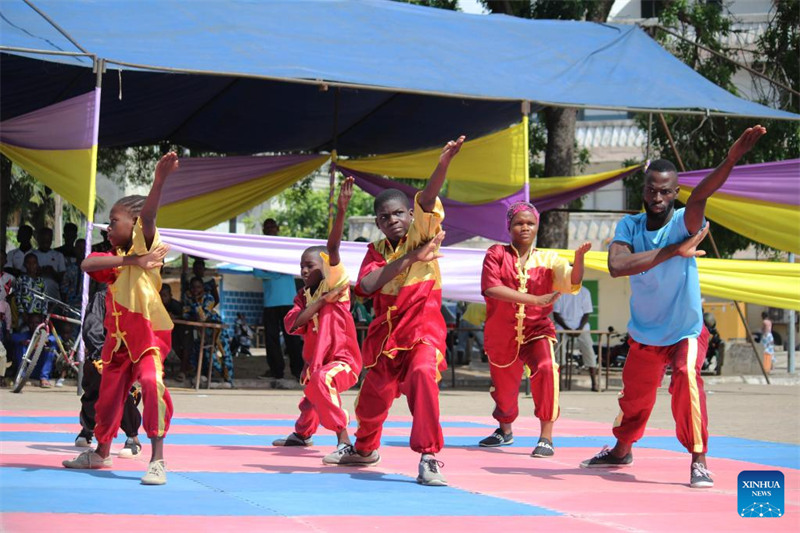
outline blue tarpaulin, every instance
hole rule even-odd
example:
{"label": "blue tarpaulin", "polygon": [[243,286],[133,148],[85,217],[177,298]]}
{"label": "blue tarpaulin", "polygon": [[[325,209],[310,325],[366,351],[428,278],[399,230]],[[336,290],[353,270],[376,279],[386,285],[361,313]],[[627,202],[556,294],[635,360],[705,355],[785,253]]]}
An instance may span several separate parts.
{"label": "blue tarpaulin", "polygon": [[[800,117],[744,100],[713,84],[668,53],[636,26],[570,21],[527,20],[499,15],[473,15],[380,0],[209,1],[151,0],[132,2],[35,0],[35,5],[85,50],[106,60],[100,134],[100,145],[144,144],[166,139],[189,147],[240,152],[332,149],[335,135],[340,153],[356,154],[406,150],[438,144],[460,131],[473,137],[502,128],[520,119],[522,100],[533,104],[673,112],[704,112],[754,117],[796,119]],[[6,119],[88,90],[94,83],[90,58],[7,53],[2,53],[1,117]],[[78,48],[23,0],[3,0],[0,4],[0,44],[5,47],[78,52]],[[343,88],[324,90],[324,82]]]}

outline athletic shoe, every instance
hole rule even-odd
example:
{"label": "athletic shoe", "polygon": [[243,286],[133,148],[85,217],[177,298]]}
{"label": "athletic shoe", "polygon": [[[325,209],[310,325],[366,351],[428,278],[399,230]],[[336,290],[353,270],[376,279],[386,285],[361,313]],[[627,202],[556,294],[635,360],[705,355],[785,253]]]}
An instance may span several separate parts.
{"label": "athletic shoe", "polygon": [[611,454],[611,448],[604,446],[602,450],[593,457],[587,460],[583,461],[580,465],[581,468],[609,468],[625,466],[629,466],[633,464],[632,452],[621,458],[616,457]]}
{"label": "athletic shoe", "polygon": [[308,439],[304,439],[299,435],[295,431],[286,437],[274,440],[272,443],[273,446],[302,447],[307,447],[313,445],[313,440],[309,437]]}
{"label": "athletic shoe", "polygon": [[140,443],[136,439],[132,438],[127,438],[124,447],[118,452],[118,457],[123,458],[133,458],[139,455],[141,451],[142,447]]}
{"label": "athletic shoe", "polygon": [[326,456],[323,460],[326,464],[344,466],[373,466],[378,464],[381,460],[380,456],[376,450],[371,451],[367,456],[363,456],[357,452],[352,445],[346,445],[345,449],[339,450]]}
{"label": "athletic shoe", "polygon": [[531,455],[536,458],[546,458],[554,456],[554,449],[552,443],[549,439],[544,438],[540,438],[536,446]]}
{"label": "athletic shoe", "polygon": [[693,488],[709,488],[714,486],[714,480],[710,477],[712,473],[707,469],[706,465],[699,462],[693,462],[691,468],[690,486]]}
{"label": "athletic shoe", "polygon": [[88,448],[92,446],[92,436],[86,436],[79,434],[75,440],[75,447]]}
{"label": "athletic shoe", "polygon": [[92,450],[87,450],[71,460],[66,460],[62,461],[62,465],[67,468],[74,469],[94,469],[107,468],[112,466],[112,460],[110,456],[105,458],[100,456]]}
{"label": "athletic shoe", "polygon": [[141,484],[146,485],[164,485],[167,480],[165,464],[163,460],[149,462],[148,472],[141,478]]}
{"label": "athletic shoe", "polygon": [[60,388],[64,386],[64,382],[65,382],[64,378],[59,378],[56,380],[55,387]]}
{"label": "athletic shoe", "polygon": [[350,444],[341,443],[337,446],[336,450],[325,456],[322,460],[323,464],[332,465],[339,465],[343,456],[349,454],[353,448]]}
{"label": "athletic shoe", "polygon": [[419,484],[430,486],[447,486],[448,482],[441,473],[440,469],[444,466],[443,462],[439,461],[432,455],[423,455],[419,465],[419,474],[416,480]]}
{"label": "athletic shoe", "polygon": [[505,434],[501,428],[497,428],[489,437],[485,438],[479,442],[479,446],[484,447],[498,447],[512,444],[514,442],[513,433]]}

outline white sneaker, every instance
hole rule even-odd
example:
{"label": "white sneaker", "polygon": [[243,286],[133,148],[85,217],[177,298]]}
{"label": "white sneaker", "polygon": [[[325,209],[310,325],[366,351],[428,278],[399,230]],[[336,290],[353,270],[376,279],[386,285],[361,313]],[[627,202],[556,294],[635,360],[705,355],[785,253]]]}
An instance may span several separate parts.
{"label": "white sneaker", "polygon": [[448,482],[441,473],[440,468],[444,466],[443,462],[439,461],[432,455],[424,455],[419,464],[419,474],[417,478],[418,483],[428,486],[447,486]]}
{"label": "white sneaker", "polygon": [[87,448],[91,447],[92,438],[79,435],[75,440],[75,445],[76,447]]}
{"label": "white sneaker", "polygon": [[63,387],[64,385],[64,378],[58,378],[55,384],[55,387]]}
{"label": "white sneaker", "polygon": [[149,467],[147,472],[141,479],[141,484],[146,485],[164,485],[167,480],[165,464],[163,460],[149,462]]}
{"label": "white sneaker", "polygon": [[62,461],[62,465],[67,468],[74,469],[97,469],[112,467],[112,460],[110,456],[105,458],[100,456],[92,450],[87,450],[71,460],[66,460]]}

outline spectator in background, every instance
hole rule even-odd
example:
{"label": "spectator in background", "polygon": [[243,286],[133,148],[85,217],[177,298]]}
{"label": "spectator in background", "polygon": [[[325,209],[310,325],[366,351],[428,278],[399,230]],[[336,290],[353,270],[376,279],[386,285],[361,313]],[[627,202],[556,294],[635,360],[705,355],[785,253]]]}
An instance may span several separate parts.
{"label": "spectator in background", "polygon": [[[222,329],[216,338],[216,343],[212,342],[214,338],[213,331],[204,327],[201,333],[205,335],[204,354],[199,353],[200,340],[199,335],[195,342],[195,346],[199,357],[203,357],[206,362],[205,351],[208,350],[209,358],[213,367],[228,384],[233,388],[233,363],[229,345],[229,335],[226,329]],[[195,277],[190,280],[190,296],[184,303],[183,318],[190,321],[222,324],[222,318],[218,312],[212,295],[205,290],[202,278]],[[221,353],[221,357],[216,357],[217,353]]]}
{"label": "spectator in background", "polygon": [[773,324],[769,317],[768,312],[765,311],[761,313],[762,320],[761,335],[761,339],[760,341],[764,349],[764,353],[769,359],[769,371],[773,367],[775,362],[774,347],[774,339],[772,331]]}
{"label": "spectator in background", "polygon": [[[0,271],[0,301],[8,301],[8,297],[12,294],[15,280],[15,276],[3,270],[4,271]],[[6,265],[7,256],[5,250],[0,250],[0,265]]]}
{"label": "spectator in background", "polygon": [[[181,361],[179,373],[176,377],[177,381],[183,382],[190,371],[190,359],[191,331],[189,327],[179,324],[175,324],[172,333],[172,349]],[[183,319],[183,315],[184,307],[181,302],[173,298],[170,284],[163,283],[159,293],[161,300],[171,319]]]}
{"label": "spectator in background", "polygon": [[24,261],[25,255],[34,250],[31,242],[33,235],[33,227],[23,224],[18,229],[17,236],[18,248],[12,249],[8,254],[6,261],[4,265],[12,270],[10,274],[19,275],[25,272]]}
{"label": "spectator in background", "polygon": [[[12,352],[15,368],[19,368],[20,364],[29,344],[35,329],[43,321],[43,315],[39,313],[31,312],[25,315],[27,330],[12,334],[11,336]],[[55,343],[55,339],[53,335],[48,335],[48,339],[39,358],[36,366],[30,376],[33,379],[39,379],[41,388],[51,388],[52,384],[49,379],[52,370],[56,355],[54,349]]]}
{"label": "spectator in background", "polygon": [[74,244],[74,249],[71,256],[65,258],[65,271],[60,286],[61,300],[72,307],[78,308],[81,306],[82,292],[83,274],[80,267],[85,255],[85,239],[78,239]]}
{"label": "spectator in background", "polygon": [[594,350],[592,337],[590,333],[589,318],[593,310],[591,295],[586,287],[581,287],[580,292],[576,295],[565,293],[554,303],[553,314],[554,320],[562,329],[580,331],[580,333],[570,333],[569,337],[574,337],[582,357],[583,365],[589,370],[591,379],[591,390],[595,392],[599,391],[597,383],[597,358]]}
{"label": "spectator in background", "polygon": [[[63,245],[55,249],[55,251],[60,252],[68,263],[70,259],[75,257],[74,253],[78,244],[76,241],[78,232],[78,228],[76,224],[69,222],[63,226],[63,235],[62,235],[64,243]],[[85,257],[85,249],[81,254]],[[82,241],[85,247],[85,240]]]}
{"label": "spectator in background", "polygon": [[[260,270],[254,270],[253,275],[263,280],[263,321],[268,370],[261,378],[273,377],[279,379],[284,378],[285,366],[284,357],[280,341],[281,334],[289,357],[291,373],[296,379],[300,379],[304,363],[302,357],[303,343],[300,337],[288,334],[285,329],[284,318],[292,307],[297,289],[292,275]],[[278,224],[274,219],[269,218],[264,221],[262,229],[263,234],[269,236],[277,236],[279,232]]]}
{"label": "spectator in background", "polygon": [[467,365],[470,361],[472,354],[466,352],[469,338],[473,339],[482,355],[482,359],[484,359],[483,351],[484,341],[483,325],[486,319],[486,305],[482,303],[469,302],[466,306],[465,310],[461,317],[460,325],[461,329],[458,335],[458,351],[465,351],[465,358]]}
{"label": "spectator in background", "polygon": [[60,283],[66,268],[65,258],[61,253],[51,249],[53,237],[53,230],[47,227],[43,227],[38,230],[37,237],[38,249],[34,251],[38,259],[41,276],[45,279],[47,295],[56,299],[60,299]]}
{"label": "spectator in background", "polygon": [[213,277],[206,277],[206,271],[205,260],[199,257],[195,257],[192,266],[193,276],[188,276],[187,267],[188,261],[185,260],[182,267],[181,280],[181,291],[184,296],[190,296],[190,278],[200,278],[203,282],[204,290],[210,294],[214,299],[215,305],[219,305],[220,299],[217,284]]}
{"label": "spectator in background", "polygon": [[44,293],[46,289],[45,285],[45,281],[39,274],[39,266],[37,256],[32,252],[26,255],[24,263],[25,269],[25,273],[19,276],[16,280],[14,290],[14,294],[18,317],[18,322],[17,327],[23,327],[29,323],[27,315],[32,314],[44,315],[47,311],[47,303],[44,299],[37,297],[36,293]]}

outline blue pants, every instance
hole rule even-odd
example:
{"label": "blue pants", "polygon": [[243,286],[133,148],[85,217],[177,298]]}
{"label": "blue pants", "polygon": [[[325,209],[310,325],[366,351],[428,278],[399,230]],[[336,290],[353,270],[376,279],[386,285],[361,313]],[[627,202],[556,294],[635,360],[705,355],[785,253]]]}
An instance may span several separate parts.
{"label": "blue pants", "polygon": [[[55,338],[51,335],[48,340],[30,377],[33,379],[49,379],[55,360],[56,354],[53,348],[55,344]],[[25,341],[30,341],[32,334],[29,332],[13,333],[11,337],[12,347],[12,357],[16,368],[18,369],[29,344]]]}

